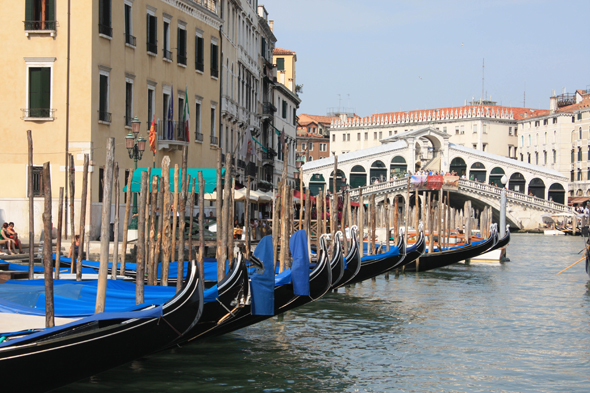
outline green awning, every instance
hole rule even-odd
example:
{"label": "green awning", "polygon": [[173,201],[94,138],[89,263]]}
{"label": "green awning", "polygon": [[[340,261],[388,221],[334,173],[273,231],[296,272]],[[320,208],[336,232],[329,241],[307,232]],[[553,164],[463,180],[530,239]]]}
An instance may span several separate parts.
{"label": "green awning", "polygon": [[[210,193],[214,191],[217,185],[217,170],[214,168],[187,168],[187,174],[195,179],[196,185],[195,192],[198,192],[198,172],[202,171],[205,184],[205,192]],[[134,192],[139,192],[141,183],[141,173],[148,170],[145,168],[139,168],[134,171],[132,180],[131,191]],[[175,192],[174,185],[174,169],[170,168],[170,184],[171,192]],[[151,176],[161,176],[161,168],[151,168]],[[187,192],[191,192],[193,184],[192,180]],[[182,169],[179,169],[179,179],[182,179]],[[124,186],[123,192],[127,192],[127,186]],[[150,187],[150,193],[151,191],[151,179],[148,180]],[[222,171],[222,177],[225,173],[225,167]]]}

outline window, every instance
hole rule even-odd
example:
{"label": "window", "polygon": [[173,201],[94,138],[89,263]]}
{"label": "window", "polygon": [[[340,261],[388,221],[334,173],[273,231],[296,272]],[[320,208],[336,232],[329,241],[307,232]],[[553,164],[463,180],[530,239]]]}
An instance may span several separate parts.
{"label": "window", "polygon": [[306,144],[304,141],[301,145],[301,150],[304,151],[306,150]]}
{"label": "window", "polygon": [[459,126],[455,126],[455,134],[458,135],[459,133]]}
{"label": "window", "polygon": [[132,11],[132,3],[126,0],[124,5],[125,15],[125,44],[134,47],[136,46],[136,37],[133,36]]}
{"label": "window", "polygon": [[482,130],[483,134],[487,134],[487,125],[485,124],[483,124],[482,128],[484,129]]}
{"label": "window", "polygon": [[[590,162],[590,145],[588,145],[588,156],[587,157],[589,158],[587,158]],[[589,178],[588,180],[590,180]]]}
{"label": "window", "polygon": [[582,129],[583,128],[579,127],[579,139],[582,139]]}
{"label": "window", "polygon": [[389,130],[389,136],[392,136],[392,130]]}
{"label": "window", "polygon": [[488,150],[488,145],[487,143],[483,143],[482,146],[482,151],[487,152]]}
{"label": "window", "polygon": [[582,161],[582,151],[581,147],[578,147],[578,161]]}
{"label": "window", "polygon": [[524,158],[522,153],[520,153],[520,160],[521,162],[524,161]]}
{"label": "window", "polygon": [[477,149],[477,144],[473,144],[472,147],[473,145],[473,149]]}
{"label": "window", "polygon": [[350,133],[348,133],[347,136],[347,141],[350,141]]}
{"label": "window", "polygon": [[582,173],[580,169],[578,169],[577,176],[577,180],[580,181],[582,180]]}
{"label": "window", "polygon": [[360,141],[361,139],[361,133],[357,133],[357,141]]}
{"label": "window", "polygon": [[343,142],[346,141],[346,134],[342,134],[342,140]]}
{"label": "window", "polygon": [[364,139],[367,140],[368,140],[368,132],[365,132]]}
{"label": "window", "polygon": [[548,119],[544,119],[543,121],[543,125],[548,125]]}
{"label": "window", "polygon": [[218,142],[216,134],[216,106],[212,105],[211,108],[211,144],[214,145],[218,145]]}
{"label": "window", "polygon": [[111,123],[111,114],[109,111],[109,72],[102,70],[99,73],[99,121],[107,123]]}
{"label": "window", "polygon": [[187,66],[187,37],[186,30],[184,25],[179,24],[177,34],[177,64]]}
{"label": "window", "polygon": [[99,0],[99,34],[110,38],[112,37],[111,14],[111,0]]}
{"label": "window", "polygon": [[378,139],[377,138],[377,132],[374,132],[374,140]]}
{"label": "window", "polygon": [[313,151],[313,142],[309,142],[309,151]]}
{"label": "window", "polygon": [[55,58],[48,58],[43,60],[47,61],[37,61],[31,62],[27,61],[28,87],[27,91],[28,95],[27,104],[24,115],[25,119],[53,119],[53,110],[51,109],[52,99],[52,69]]}
{"label": "window", "polygon": [[153,11],[148,11],[147,18],[147,50],[148,54],[157,55],[157,18],[154,13],[150,13]]}
{"label": "window", "polygon": [[461,127],[460,134],[464,134],[465,132],[464,128],[466,127],[463,125],[461,125]]}
{"label": "window", "polygon": [[288,107],[287,102],[283,100],[282,103],[282,118],[285,119],[287,118],[287,111]]}
{"label": "window", "polygon": [[171,88],[168,86],[164,86],[162,96],[162,118],[163,120],[161,130],[160,129],[162,139],[172,139],[168,130],[168,120],[173,120],[169,118],[170,101],[171,93]]}
{"label": "window", "polygon": [[[446,133],[447,133],[447,128],[445,125],[443,128],[443,132]],[[391,131],[390,134],[391,136]]]}
{"label": "window", "polygon": [[473,133],[477,133],[478,131],[478,126],[477,124],[473,124]]}
{"label": "window", "polygon": [[147,110],[148,116],[147,123],[151,128],[152,119],[154,119],[155,111],[155,86],[153,85],[148,85],[147,96]]}
{"label": "window", "polygon": [[43,166],[33,166],[32,169],[32,191],[33,197],[37,197],[42,196],[44,195],[43,188]]}
{"label": "window", "polygon": [[508,129],[509,136],[512,136],[513,135],[512,128],[513,127],[509,127],[509,131]]}
{"label": "window", "polygon": [[335,134],[332,134],[332,141],[335,142],[336,136]]}
{"label": "window", "polygon": [[552,118],[552,122],[553,124],[557,124],[557,117],[553,117],[555,118]]}
{"label": "window", "polygon": [[285,59],[283,58],[277,58],[276,61],[277,71],[283,71],[285,70],[284,63]]}
{"label": "window", "polygon": [[25,18],[24,27],[25,31],[42,31],[49,30],[56,31],[55,10],[55,0],[26,0],[25,9]]}
{"label": "window", "polygon": [[544,160],[543,165],[547,165],[547,151],[543,151]]}
{"label": "window", "polygon": [[531,146],[531,141],[532,139],[530,133],[528,136],[528,146]]}
{"label": "window", "polygon": [[308,161],[312,161],[313,159],[312,155],[311,157],[310,155],[308,158]]}
{"label": "window", "polygon": [[203,142],[203,135],[201,129],[201,103],[198,99],[195,105],[195,139],[194,137],[195,142]]}
{"label": "window", "polygon": [[553,150],[553,164],[557,163],[556,162],[557,152],[554,148]]}
{"label": "window", "polygon": [[521,145],[524,146],[524,136],[521,136]]}
{"label": "window", "polygon": [[539,156],[538,152],[535,152],[535,165],[539,165]]}
{"label": "window", "polygon": [[211,76],[217,78],[218,76],[218,47],[216,43],[212,42],[211,45]]}
{"label": "window", "polygon": [[99,171],[99,203],[102,203],[103,201],[104,187],[104,168],[100,166]]}
{"label": "window", "polygon": [[295,126],[297,125],[297,121],[296,110],[297,108],[294,107],[293,110],[293,122],[292,122]]}
{"label": "window", "polygon": [[580,111],[577,115],[577,120],[582,120],[582,114]]}
{"label": "window", "polygon": [[[125,90],[126,94],[125,99],[125,127],[131,127],[131,123],[133,116],[133,84],[132,80],[126,79]],[[151,120],[150,122],[147,124],[151,124]]]}
{"label": "window", "polygon": [[571,170],[570,175],[570,181],[573,182],[574,180],[574,170]]}
{"label": "window", "polygon": [[571,151],[571,163],[574,163],[575,161],[575,153],[573,148]]}
{"label": "window", "polygon": [[166,19],[164,19],[163,28],[163,58],[170,61],[172,60],[172,54],[170,50],[170,20]]}
{"label": "window", "polygon": [[531,161],[531,154],[529,153],[527,153],[527,161],[530,165]]}
{"label": "window", "polygon": [[201,32],[197,32],[195,40],[195,68],[197,71],[204,72],[204,40]]}
{"label": "window", "polygon": [[546,131],[544,137],[544,144],[547,144],[548,139],[548,135]]}
{"label": "window", "polygon": [[379,139],[382,139],[382,133],[380,130],[379,135]]}
{"label": "window", "polygon": [[539,127],[540,125],[540,121],[535,121],[535,127]]}

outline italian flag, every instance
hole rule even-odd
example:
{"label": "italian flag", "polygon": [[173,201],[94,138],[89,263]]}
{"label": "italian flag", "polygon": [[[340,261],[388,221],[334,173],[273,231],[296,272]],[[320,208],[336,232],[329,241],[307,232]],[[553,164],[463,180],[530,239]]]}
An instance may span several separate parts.
{"label": "italian flag", "polygon": [[190,121],[189,106],[189,102],[187,89],[185,89],[185,93],[184,112],[183,117],[184,121],[185,131],[185,138],[188,143],[190,140]]}

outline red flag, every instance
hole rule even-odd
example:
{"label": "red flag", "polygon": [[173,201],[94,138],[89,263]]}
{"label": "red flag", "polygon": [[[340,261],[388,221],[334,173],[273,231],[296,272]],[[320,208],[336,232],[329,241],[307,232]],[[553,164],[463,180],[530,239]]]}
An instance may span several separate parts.
{"label": "red flag", "polygon": [[149,138],[150,150],[155,154],[157,150],[156,143],[155,121],[155,116],[154,114],[152,121],[152,123],[150,129]]}

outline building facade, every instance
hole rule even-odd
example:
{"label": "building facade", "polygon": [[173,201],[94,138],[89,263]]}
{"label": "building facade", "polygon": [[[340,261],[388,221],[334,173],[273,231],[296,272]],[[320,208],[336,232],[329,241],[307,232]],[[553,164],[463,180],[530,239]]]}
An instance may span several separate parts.
{"label": "building facade", "polygon": [[[93,164],[90,175],[91,188],[89,216],[86,221],[94,238],[98,236],[102,197],[102,177],[106,154],[106,138],[115,137],[115,160],[121,169],[120,182],[125,184],[127,171],[136,167],[125,146],[125,138],[130,133],[132,120],[135,116],[142,122],[140,135],[147,140],[150,123],[155,119],[158,143],[155,155],[147,147],[138,166],[143,167],[159,166],[164,155],[170,156],[172,166],[181,164],[182,146],[189,146],[189,167],[212,167],[219,144],[220,104],[220,28],[222,24],[218,0],[96,0],[88,2],[63,2],[52,0],[27,0],[5,4],[2,33],[5,44],[5,53],[0,62],[0,70],[12,78],[2,78],[0,87],[11,99],[5,101],[3,115],[5,126],[1,132],[5,140],[11,140],[11,149],[0,156],[5,170],[0,176],[2,183],[11,185],[0,190],[0,218],[5,221],[15,221],[22,232],[28,231],[28,220],[27,187],[28,178],[26,130],[32,130],[34,149],[33,157],[35,209],[41,211],[43,202],[39,168],[48,160],[51,164],[53,215],[57,216],[59,187],[66,187],[67,154],[72,154],[77,172],[74,197],[77,223],[82,186],[80,173],[85,154],[89,154]],[[43,224],[37,218],[34,232],[39,233]],[[186,111],[190,126],[188,131],[184,128]]]}
{"label": "building facade", "polygon": [[[463,146],[512,158],[517,158],[518,134],[518,121],[526,116],[530,116],[545,112],[533,109],[497,106],[493,101],[478,101],[476,105],[468,105],[461,107],[453,107],[414,111],[384,113],[362,118],[358,117],[353,118],[343,115],[333,121],[330,127],[330,135],[331,151],[337,155],[380,145],[382,139],[425,127],[431,127],[445,133],[450,134],[450,142]],[[434,148],[428,140],[424,138],[417,141],[416,149],[422,153],[415,169],[423,168],[434,159]]]}
{"label": "building facade", "polygon": [[578,90],[574,93],[554,95],[550,98],[550,110],[536,116],[532,116],[521,119],[518,123],[520,134],[518,141],[519,155],[519,160],[525,162],[557,170],[569,179],[567,192],[570,199],[577,197],[590,196],[590,90]]}

